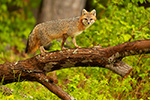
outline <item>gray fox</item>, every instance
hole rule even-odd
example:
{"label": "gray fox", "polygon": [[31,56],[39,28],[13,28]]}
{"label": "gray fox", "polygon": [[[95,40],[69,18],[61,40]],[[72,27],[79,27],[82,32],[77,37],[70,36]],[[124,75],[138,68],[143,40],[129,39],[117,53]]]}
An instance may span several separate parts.
{"label": "gray fox", "polygon": [[45,46],[51,42],[52,40],[62,38],[61,49],[65,49],[64,44],[64,43],[69,36],[71,36],[72,40],[73,43],[76,48],[80,48],[79,47],[76,43],[75,36],[76,36],[82,33],[82,32],[96,21],[96,11],[94,8],[91,12],[87,12],[84,8],[82,11],[82,15],[80,17],[76,17],[67,19],[61,19],[50,21],[44,22],[37,25],[34,28],[30,34],[28,39],[26,48],[25,52],[28,53],[33,53],[38,49],[40,50],[41,54],[44,54],[46,52],[43,46]]}

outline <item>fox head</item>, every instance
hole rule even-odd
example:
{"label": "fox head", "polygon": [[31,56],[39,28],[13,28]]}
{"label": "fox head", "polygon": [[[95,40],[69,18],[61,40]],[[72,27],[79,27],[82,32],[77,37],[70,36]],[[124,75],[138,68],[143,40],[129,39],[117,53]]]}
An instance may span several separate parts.
{"label": "fox head", "polygon": [[87,27],[93,24],[96,20],[96,10],[94,9],[90,12],[89,12],[84,9],[82,11],[82,15],[80,19],[82,20],[80,21],[84,24],[83,25]]}

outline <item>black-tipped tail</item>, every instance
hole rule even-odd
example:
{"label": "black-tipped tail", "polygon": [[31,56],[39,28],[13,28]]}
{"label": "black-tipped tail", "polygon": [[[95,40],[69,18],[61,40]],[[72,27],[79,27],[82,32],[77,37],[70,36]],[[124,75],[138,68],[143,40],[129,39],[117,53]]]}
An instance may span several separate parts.
{"label": "black-tipped tail", "polygon": [[25,53],[28,53],[29,43],[29,38],[27,41],[26,50],[25,48]]}

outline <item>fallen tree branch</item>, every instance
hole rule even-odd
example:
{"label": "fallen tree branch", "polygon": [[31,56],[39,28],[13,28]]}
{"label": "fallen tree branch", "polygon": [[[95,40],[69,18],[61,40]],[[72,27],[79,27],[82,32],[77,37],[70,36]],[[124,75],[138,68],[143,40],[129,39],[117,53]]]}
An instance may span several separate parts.
{"label": "fallen tree branch", "polygon": [[50,72],[56,70],[62,69],[64,68],[77,67],[81,66],[82,67],[89,67],[87,66],[94,67],[101,67],[109,69],[125,78],[131,72],[133,68],[125,63],[121,61],[123,57],[134,55],[146,53],[150,53],[150,39],[147,40],[140,40],[132,42],[127,42],[116,46],[104,48],[97,47],[87,48],[68,49],[64,50],[51,52],[44,55],[38,55],[31,58],[30,59],[22,60],[16,62],[0,64],[0,79],[2,80],[2,84],[4,84],[21,81],[27,80],[28,81],[36,81],[42,84],[52,92],[62,99],[67,100],[74,100],[74,98],[70,95],[54,84],[53,82],[56,81],[53,77],[47,76],[46,75],[47,72]]}

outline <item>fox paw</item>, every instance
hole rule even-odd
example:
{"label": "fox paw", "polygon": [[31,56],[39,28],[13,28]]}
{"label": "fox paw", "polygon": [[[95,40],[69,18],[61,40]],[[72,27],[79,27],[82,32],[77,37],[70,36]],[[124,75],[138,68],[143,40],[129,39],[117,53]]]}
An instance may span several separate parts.
{"label": "fox paw", "polygon": [[61,50],[65,50],[67,48],[63,47],[62,46]]}
{"label": "fox paw", "polygon": [[81,48],[81,46],[76,46],[76,48]]}
{"label": "fox paw", "polygon": [[42,57],[43,56],[47,53],[49,52],[47,51],[43,51],[45,52],[41,52]]}

